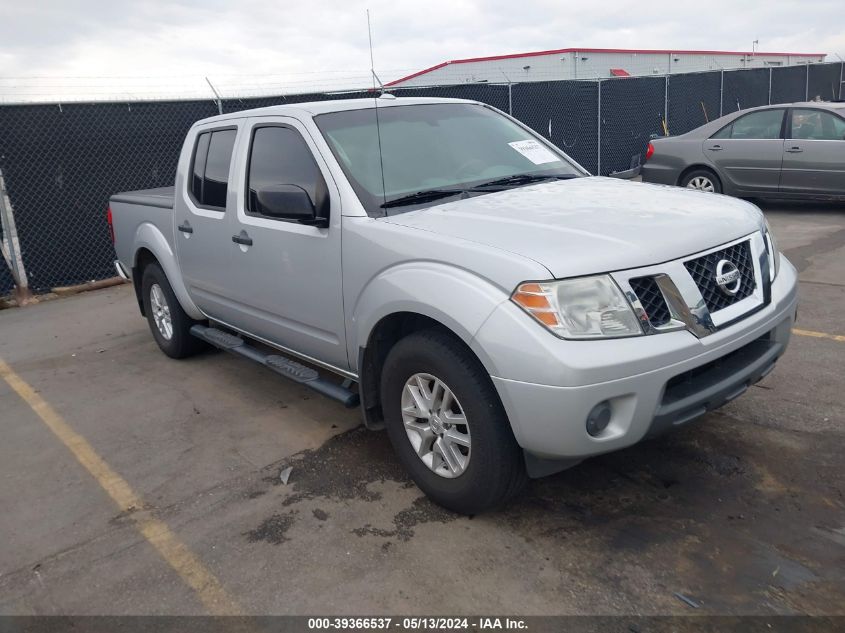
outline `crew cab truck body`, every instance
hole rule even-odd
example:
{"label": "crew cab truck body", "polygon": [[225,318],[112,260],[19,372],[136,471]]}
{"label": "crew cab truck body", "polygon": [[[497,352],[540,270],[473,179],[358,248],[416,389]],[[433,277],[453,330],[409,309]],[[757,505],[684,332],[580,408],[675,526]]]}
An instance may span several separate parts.
{"label": "crew cab truck body", "polygon": [[682,189],[595,177],[522,124],[489,106],[467,100],[382,98],[280,106],[219,116],[197,122],[187,134],[173,188],[116,194],[109,204],[119,272],[134,282],[140,306],[160,347],[171,357],[184,357],[212,344],[247,357],[353,407],[359,401],[369,429],[386,428],[400,460],[424,492],[446,507],[469,514],[500,505],[518,491],[527,477],[552,473],[593,455],[620,449],[721,406],[768,373],[787,346],[797,304],[795,269],[781,254],[759,210],[747,201]]}

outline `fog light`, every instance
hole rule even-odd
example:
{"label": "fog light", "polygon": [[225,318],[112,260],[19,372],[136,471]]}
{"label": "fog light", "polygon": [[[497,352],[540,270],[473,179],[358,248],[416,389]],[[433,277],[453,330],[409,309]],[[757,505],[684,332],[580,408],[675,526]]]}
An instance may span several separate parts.
{"label": "fog light", "polygon": [[611,415],[612,411],[609,402],[605,401],[596,405],[590,412],[586,420],[586,429],[589,435],[595,437],[601,434],[608,425],[611,419]]}

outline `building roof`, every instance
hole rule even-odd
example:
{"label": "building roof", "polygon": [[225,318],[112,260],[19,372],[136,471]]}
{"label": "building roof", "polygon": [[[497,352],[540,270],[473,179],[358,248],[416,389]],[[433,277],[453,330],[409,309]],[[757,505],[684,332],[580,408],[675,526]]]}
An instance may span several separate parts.
{"label": "building roof", "polygon": [[721,55],[779,56],[788,57],[824,57],[827,53],[801,53],[746,51],[681,50],[673,49],[613,49],[591,48],[566,48],[511,54],[461,59],[446,61],[385,84],[385,86],[393,86],[449,65],[532,57],[556,54],[575,53],[641,54],[672,54],[695,55],[708,55],[712,56]]}

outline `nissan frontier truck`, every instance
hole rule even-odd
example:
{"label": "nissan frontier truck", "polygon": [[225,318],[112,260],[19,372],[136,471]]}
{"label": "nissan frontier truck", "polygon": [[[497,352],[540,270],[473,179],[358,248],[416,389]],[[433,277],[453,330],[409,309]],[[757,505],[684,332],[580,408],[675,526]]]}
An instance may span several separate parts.
{"label": "nissan frontier truck", "polygon": [[360,406],[367,428],[386,429],[399,461],[426,496],[447,508],[472,515],[501,505],[519,492],[528,477],[541,477],[687,423],[731,401],[770,372],[788,344],[797,306],[796,269],[781,255],[762,213],[752,203],[716,194],[592,175],[538,133],[493,107],[468,100],[384,97],[285,105],[226,114],[199,121],[187,132],[173,187],[115,194],[108,213],[121,275],[133,281],[138,303],[162,352],[181,359],[213,345],[251,360],[347,406]]}

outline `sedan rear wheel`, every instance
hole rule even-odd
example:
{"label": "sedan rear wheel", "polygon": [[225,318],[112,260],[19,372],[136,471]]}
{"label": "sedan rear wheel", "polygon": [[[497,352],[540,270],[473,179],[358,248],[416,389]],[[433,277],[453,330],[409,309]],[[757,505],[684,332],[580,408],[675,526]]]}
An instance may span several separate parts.
{"label": "sedan rear wheel", "polygon": [[710,171],[705,169],[697,169],[685,175],[680,184],[684,187],[700,191],[711,193],[722,193],[721,183],[716,175]]}
{"label": "sedan rear wheel", "polygon": [[712,181],[708,177],[702,176],[698,176],[692,179],[691,179],[687,186],[689,188],[710,192],[714,192],[714,186]]}

